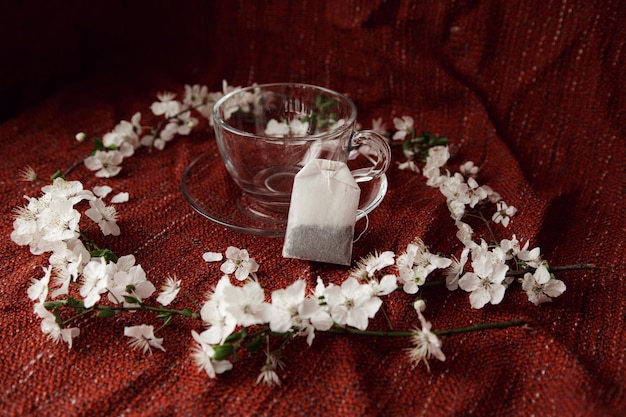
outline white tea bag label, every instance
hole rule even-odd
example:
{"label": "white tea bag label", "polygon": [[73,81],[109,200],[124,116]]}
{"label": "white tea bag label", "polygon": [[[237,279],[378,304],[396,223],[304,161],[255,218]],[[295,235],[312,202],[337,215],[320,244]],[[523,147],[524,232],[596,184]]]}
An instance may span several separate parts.
{"label": "white tea bag label", "polygon": [[360,194],[360,190],[346,164],[342,162],[320,159],[313,159],[307,163],[295,177],[293,187],[283,250],[283,257],[346,265],[350,265],[351,261],[353,239]]}

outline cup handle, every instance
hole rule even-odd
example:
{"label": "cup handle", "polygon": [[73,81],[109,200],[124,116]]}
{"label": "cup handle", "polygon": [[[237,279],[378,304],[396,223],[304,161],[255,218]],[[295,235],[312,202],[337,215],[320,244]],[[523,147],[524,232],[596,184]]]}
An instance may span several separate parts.
{"label": "cup handle", "polygon": [[362,130],[354,133],[351,138],[351,150],[358,149],[359,153],[368,159],[372,163],[371,167],[359,168],[351,171],[356,183],[369,181],[377,178],[381,176],[385,173],[389,166],[391,158],[391,152],[389,144],[385,138],[373,130]]}

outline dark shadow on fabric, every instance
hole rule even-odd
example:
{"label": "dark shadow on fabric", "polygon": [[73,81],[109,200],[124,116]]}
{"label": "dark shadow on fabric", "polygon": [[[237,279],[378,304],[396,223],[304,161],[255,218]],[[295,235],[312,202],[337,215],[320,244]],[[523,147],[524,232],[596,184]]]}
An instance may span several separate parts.
{"label": "dark shadow on fabric", "polygon": [[371,14],[367,21],[363,24],[363,28],[370,29],[375,29],[380,27],[389,26],[391,25],[391,23],[397,20],[398,13],[400,5],[400,0],[389,0],[391,1],[386,1],[375,11]]}
{"label": "dark shadow on fabric", "polygon": [[572,218],[569,214],[577,204],[579,199],[578,195],[573,192],[569,192],[556,197],[551,202],[548,207],[544,216],[543,222],[538,234],[535,245],[540,247],[542,253],[553,253],[556,248],[554,243],[566,240],[567,234],[572,227]]}

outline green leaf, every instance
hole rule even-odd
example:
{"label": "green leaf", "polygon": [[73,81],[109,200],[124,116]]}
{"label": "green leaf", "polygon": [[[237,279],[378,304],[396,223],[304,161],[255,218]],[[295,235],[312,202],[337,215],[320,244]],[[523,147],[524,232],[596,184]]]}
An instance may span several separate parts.
{"label": "green leaf", "polygon": [[184,308],[186,309],[181,310],[180,314],[187,317],[192,317],[196,314],[193,311],[188,308]]}
{"label": "green leaf", "polygon": [[265,336],[261,335],[257,335],[246,347],[246,349],[250,352],[255,352],[259,350],[262,346],[263,341]]}
{"label": "green leaf", "polygon": [[62,328],[63,328],[63,321],[58,309],[55,308],[52,312],[55,317],[55,320],[58,325]]}
{"label": "green leaf", "polygon": [[104,145],[102,140],[98,137],[97,137],[95,138],[94,139],[94,151],[91,153],[95,153],[97,151],[103,151],[107,148]]}
{"label": "green leaf", "polygon": [[74,297],[69,297],[66,302],[67,306],[78,310],[82,310],[84,307],[83,301]]}
{"label": "green leaf", "polygon": [[116,311],[108,308],[105,308],[100,310],[96,313],[96,317],[105,318],[107,318],[115,316],[117,313]]}
{"label": "green leaf", "polygon": [[164,323],[163,326],[166,326],[170,324],[173,318],[173,314],[170,312],[162,312],[157,315],[157,318],[162,319],[163,319]]}
{"label": "green leaf", "polygon": [[61,170],[57,170],[53,175],[52,173],[51,180],[55,180],[57,178],[64,178]]}
{"label": "green leaf", "polygon": [[229,344],[225,344],[213,347],[214,351],[214,353],[212,357],[212,359],[217,361],[226,359],[233,354],[235,350],[233,345]]}
{"label": "green leaf", "polygon": [[246,338],[248,334],[246,329],[245,328],[240,331],[236,333],[234,333],[228,336],[225,340],[225,342],[230,342],[228,343],[235,342],[245,339]]}
{"label": "green leaf", "polygon": [[66,303],[63,301],[48,301],[44,302],[44,307],[49,310],[58,308],[64,306]]}
{"label": "green leaf", "polygon": [[90,254],[93,257],[100,257],[104,258],[107,262],[112,262],[116,263],[118,261],[118,257],[109,249],[104,249],[96,249],[91,251]]}
{"label": "green leaf", "polygon": [[137,298],[132,296],[124,295],[123,297],[125,301],[126,302],[130,304],[141,304],[141,301]]}

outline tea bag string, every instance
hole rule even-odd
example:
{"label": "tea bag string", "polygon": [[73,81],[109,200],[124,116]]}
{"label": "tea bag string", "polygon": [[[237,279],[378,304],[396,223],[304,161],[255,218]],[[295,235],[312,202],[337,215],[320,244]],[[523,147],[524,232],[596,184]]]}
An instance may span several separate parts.
{"label": "tea bag string", "polygon": [[[358,236],[353,240],[353,243],[357,242],[361,237],[365,234],[369,227],[369,217],[367,213],[366,212],[364,216],[366,223],[364,229],[360,232]],[[357,212],[363,212],[363,210],[357,210]]]}
{"label": "tea bag string", "polygon": [[324,171],[326,175],[327,182],[327,186],[330,192],[333,193],[333,188],[331,185],[331,179],[335,176],[337,172],[336,170],[326,169]]}

